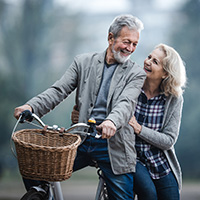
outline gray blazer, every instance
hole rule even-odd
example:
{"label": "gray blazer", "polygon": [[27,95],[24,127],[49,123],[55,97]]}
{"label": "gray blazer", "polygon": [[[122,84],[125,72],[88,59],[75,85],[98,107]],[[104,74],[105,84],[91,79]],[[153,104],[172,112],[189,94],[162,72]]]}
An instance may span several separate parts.
{"label": "gray blazer", "polygon": [[[107,103],[107,119],[111,120],[116,125],[117,131],[115,135],[112,138],[108,139],[108,148],[112,169],[115,174],[121,174],[135,171],[136,160],[135,137],[131,127],[127,124],[129,120],[134,113],[138,97],[141,91],[146,74],[142,68],[129,59],[126,63],[118,65],[114,73],[110,86]],[[70,93],[76,89],[76,104],[78,105],[79,115],[79,121],[87,123],[95,103],[101,81],[105,58],[106,51],[102,53],[83,54],[76,57],[71,65],[67,70],[60,80],[56,81],[50,88],[27,102],[33,109],[35,113],[41,117],[42,116],[51,110],[67,97]]]}
{"label": "gray blazer", "polygon": [[142,130],[139,136],[139,137],[162,150],[163,150],[169,163],[170,167],[176,178],[179,185],[179,189],[183,188],[182,187],[182,174],[180,166],[175,153],[174,146],[176,142],[179,135],[179,132],[182,114],[183,98],[181,95],[179,98],[177,98],[173,96],[169,96],[166,101],[164,115],[161,131],[159,133],[156,131],[151,129],[144,126],[142,126]]}

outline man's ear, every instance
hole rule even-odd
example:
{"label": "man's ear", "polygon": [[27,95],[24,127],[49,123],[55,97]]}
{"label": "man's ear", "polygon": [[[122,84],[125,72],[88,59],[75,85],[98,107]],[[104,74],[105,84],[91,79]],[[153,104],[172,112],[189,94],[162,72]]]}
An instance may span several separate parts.
{"label": "man's ear", "polygon": [[108,41],[109,43],[114,41],[114,37],[113,33],[109,32],[108,37]]}

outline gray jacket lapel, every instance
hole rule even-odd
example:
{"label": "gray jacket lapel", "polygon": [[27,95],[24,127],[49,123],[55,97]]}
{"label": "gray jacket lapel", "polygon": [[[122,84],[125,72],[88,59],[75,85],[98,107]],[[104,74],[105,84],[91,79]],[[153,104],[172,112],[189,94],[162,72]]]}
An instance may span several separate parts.
{"label": "gray jacket lapel", "polygon": [[103,72],[104,66],[105,57],[106,51],[101,54],[99,54],[99,58],[97,60],[96,66],[97,64],[96,71],[96,76],[95,95],[97,96],[101,82]]}
{"label": "gray jacket lapel", "polygon": [[111,81],[110,88],[107,101],[107,107],[109,104],[111,99],[114,92],[116,88],[116,86],[119,82],[124,74],[125,70],[126,70],[127,66],[126,64],[119,64],[116,69],[113,76]]}

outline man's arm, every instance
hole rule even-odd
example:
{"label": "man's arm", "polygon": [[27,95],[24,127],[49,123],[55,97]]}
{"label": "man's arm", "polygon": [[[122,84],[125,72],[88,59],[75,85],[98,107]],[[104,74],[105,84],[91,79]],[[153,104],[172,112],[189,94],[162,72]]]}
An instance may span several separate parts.
{"label": "man's arm", "polygon": [[78,78],[77,65],[75,61],[74,61],[70,67],[67,70],[64,75],[49,88],[40,94],[34,97],[30,100],[24,105],[16,108],[15,111],[14,116],[19,117],[19,112],[23,111],[23,109],[33,110],[39,117],[41,117],[47,113],[52,110],[60,103],[76,88],[77,84],[77,76]]}
{"label": "man's arm", "polygon": [[132,76],[123,89],[120,95],[114,104],[114,105],[111,111],[107,117],[106,119],[111,121],[115,124],[117,129],[120,129],[122,126],[127,124],[134,113],[138,98],[139,94],[141,93],[141,89],[143,85],[146,75],[144,71],[140,69],[140,72],[139,72],[133,76]]}

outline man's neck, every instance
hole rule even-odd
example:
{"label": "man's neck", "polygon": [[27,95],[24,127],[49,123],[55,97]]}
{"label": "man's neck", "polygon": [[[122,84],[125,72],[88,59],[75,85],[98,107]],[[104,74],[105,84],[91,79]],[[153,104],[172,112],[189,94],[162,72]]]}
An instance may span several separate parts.
{"label": "man's neck", "polygon": [[111,50],[108,48],[106,54],[106,59],[105,57],[106,62],[108,65],[115,64],[116,63],[116,59],[115,61],[114,56]]}

